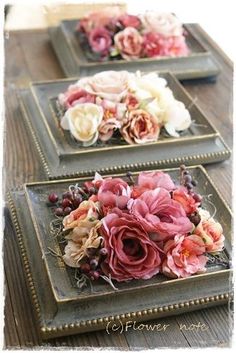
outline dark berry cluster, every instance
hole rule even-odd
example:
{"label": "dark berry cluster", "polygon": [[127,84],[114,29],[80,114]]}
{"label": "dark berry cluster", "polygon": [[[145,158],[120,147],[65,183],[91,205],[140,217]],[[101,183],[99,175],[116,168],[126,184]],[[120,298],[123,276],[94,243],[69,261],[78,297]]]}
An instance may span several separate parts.
{"label": "dark berry cluster", "polygon": [[102,261],[106,258],[107,254],[107,249],[105,248],[96,249],[94,248],[90,248],[88,252],[88,256],[85,260],[85,262],[81,264],[80,268],[80,272],[85,274],[92,280],[97,280],[100,276],[102,272],[101,273],[100,265]]}
{"label": "dark berry cluster", "polygon": [[63,217],[67,215],[72,211],[79,207],[80,203],[83,201],[88,199],[92,195],[97,193],[97,189],[94,187],[85,183],[83,187],[80,187],[76,186],[64,192],[60,198],[55,192],[50,193],[48,196],[49,205],[51,206],[55,206],[54,210],[54,214],[59,217]]}

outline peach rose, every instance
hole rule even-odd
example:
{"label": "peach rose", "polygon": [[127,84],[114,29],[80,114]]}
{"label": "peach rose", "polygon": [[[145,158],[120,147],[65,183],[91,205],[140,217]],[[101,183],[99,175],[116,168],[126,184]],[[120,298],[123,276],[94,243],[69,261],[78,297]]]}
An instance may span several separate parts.
{"label": "peach rose", "polygon": [[142,49],[143,38],[142,37],[136,29],[132,27],[127,27],[122,31],[118,32],[114,37],[114,42],[121,55],[124,59],[129,60],[136,59],[140,57]]}
{"label": "peach rose", "polygon": [[182,235],[176,235],[174,239],[168,240],[164,246],[164,251],[166,255],[166,259],[163,261],[162,268],[162,273],[168,277],[175,278],[185,278],[197,273],[201,272],[205,272],[205,266],[207,262],[207,257],[204,255],[205,251],[205,245],[202,239],[195,235],[186,236]]}
{"label": "peach rose", "polygon": [[202,238],[205,244],[207,252],[217,252],[222,250],[224,246],[224,240],[225,238],[223,234],[223,230],[221,224],[217,222],[212,218],[207,219],[209,220],[205,220],[201,222],[200,223],[195,229],[194,233]]}
{"label": "peach rose", "polygon": [[120,102],[122,98],[126,97],[128,86],[129,73],[126,71],[104,71],[99,73],[98,73],[93,76],[80,79],[77,83],[78,86],[84,89],[91,94],[93,94],[110,101],[116,102]]}
{"label": "peach rose", "polygon": [[145,29],[148,31],[160,34],[167,37],[172,36],[181,36],[183,33],[183,28],[181,23],[178,18],[174,15],[170,13],[162,13],[151,11],[149,11],[142,17],[142,21]]}
{"label": "peach rose", "polygon": [[135,143],[140,144],[144,144],[144,143],[157,141],[159,135],[160,129],[157,118],[151,115],[147,112],[141,109],[131,110],[128,114],[128,119],[124,120],[124,124],[121,129],[121,133],[126,142],[130,144],[134,144]]}
{"label": "peach rose", "polygon": [[66,130],[69,130],[76,140],[81,142],[85,146],[89,146],[95,143],[98,137],[98,127],[102,121],[103,115],[103,109],[102,107],[92,103],[83,103],[70,108],[67,110],[61,121],[61,127]]}
{"label": "peach rose", "polygon": [[80,267],[80,261],[85,257],[89,255],[88,250],[92,248],[98,248],[103,242],[103,237],[101,236],[100,235],[98,231],[101,226],[102,223],[99,221],[97,221],[97,224],[91,228],[88,234],[84,234],[79,237],[76,242],[72,240],[69,236],[65,237],[69,240],[65,248],[65,253],[63,257],[64,262],[69,266],[72,267]]}
{"label": "peach rose", "polygon": [[195,212],[200,204],[200,202],[196,202],[196,201],[192,195],[190,195],[185,187],[180,187],[172,192],[172,199],[180,203],[184,209],[187,215],[191,215],[190,214]]}
{"label": "peach rose", "polygon": [[91,228],[89,224],[94,221],[98,220],[99,215],[98,213],[99,211],[98,204],[95,203],[91,201],[83,201],[79,206],[78,208],[73,211],[63,219],[63,222],[64,230],[72,229],[78,227],[82,229],[83,228]]}

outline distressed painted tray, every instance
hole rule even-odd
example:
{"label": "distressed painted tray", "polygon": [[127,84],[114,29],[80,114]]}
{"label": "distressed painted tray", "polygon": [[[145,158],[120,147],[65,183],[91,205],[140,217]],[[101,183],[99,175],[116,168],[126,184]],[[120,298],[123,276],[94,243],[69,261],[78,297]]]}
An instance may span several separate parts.
{"label": "distressed painted tray", "polygon": [[[74,182],[79,183],[89,179],[82,177],[74,179],[55,180],[25,184],[23,189],[9,193],[9,207],[17,235],[25,272],[40,333],[44,339],[60,336],[101,329],[108,329],[110,325],[127,321],[142,321],[204,308],[210,306],[221,304],[229,301],[232,289],[230,264],[231,242],[231,212],[213,184],[203,167],[199,166],[190,167],[194,179],[198,180],[196,191],[203,195],[212,194],[211,200],[217,208],[216,218],[222,225],[225,237],[224,264],[208,264],[206,273],[183,279],[169,279],[159,274],[149,280],[134,280],[128,283],[115,283],[119,290],[115,292],[105,281],[94,283],[92,293],[89,288],[81,292],[75,286],[75,280],[71,269],[66,266],[60,257],[51,256],[47,247],[60,254],[61,250],[57,241],[50,233],[49,224],[53,216],[51,210],[46,206],[47,194],[53,190],[59,194]],[[179,169],[167,169],[173,179],[177,179],[179,175]],[[212,212],[210,204],[204,204],[205,208]],[[125,174],[117,174],[125,178]]]}
{"label": "distressed painted tray", "polygon": [[105,173],[110,173],[114,170],[121,171],[127,169],[133,170],[149,168],[172,167],[184,163],[188,165],[211,163],[224,160],[230,157],[230,152],[220,135],[207,119],[177,79],[170,73],[163,73],[161,76],[165,77],[171,90],[174,92],[175,98],[183,102],[189,110],[192,118],[195,123],[178,138],[173,138],[167,137],[160,139],[156,142],[143,145],[138,145],[118,144],[115,142],[103,147],[79,147],[71,138],[69,134],[59,127],[59,119],[57,115],[56,104],[56,98],[60,92],[65,91],[69,84],[75,83],[76,79],[66,79],[62,80],[32,83],[29,89],[24,89],[20,91],[21,108],[41,158],[42,164],[49,178],[61,176],[71,177],[81,175],[92,175],[95,170]]}
{"label": "distressed painted tray", "polygon": [[82,76],[95,73],[99,71],[108,70],[117,70],[126,69],[130,71],[142,70],[143,71],[151,71],[155,70],[162,71],[170,71],[176,75],[179,79],[186,79],[214,77],[219,73],[219,68],[215,62],[211,54],[197,38],[195,35],[194,24],[185,24],[184,27],[187,34],[186,37],[187,43],[191,51],[190,55],[186,57],[151,59],[147,58],[129,61],[121,60],[117,60],[102,62],[92,62],[87,59],[80,45],[75,28],[78,20],[65,20],[57,27],[53,27],[49,28],[49,33],[53,47],[64,72],[67,77]]}

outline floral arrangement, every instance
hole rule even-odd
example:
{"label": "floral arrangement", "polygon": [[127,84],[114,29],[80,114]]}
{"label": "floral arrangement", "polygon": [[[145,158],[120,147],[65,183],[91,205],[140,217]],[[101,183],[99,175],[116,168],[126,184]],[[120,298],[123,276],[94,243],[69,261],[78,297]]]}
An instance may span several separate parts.
{"label": "floral arrangement", "polygon": [[149,279],[159,273],[171,278],[184,278],[206,271],[206,264],[212,254],[219,254],[224,248],[224,238],[222,226],[202,206],[202,197],[193,189],[197,184],[183,164],[180,168],[180,183],[174,182],[169,174],[160,171],[142,172],[135,179],[129,171],[125,179],[108,177],[104,179],[97,172],[93,181],[87,181],[81,186],[73,185],[63,194],[61,200],[54,192],[49,195],[50,205],[53,209],[56,223],[60,225],[58,234],[66,241],[63,258],[65,263],[79,272],[77,277],[79,286],[87,280],[93,280],[104,279],[116,288],[112,280],[120,282],[136,279]]}
{"label": "floral arrangement", "polygon": [[132,60],[142,58],[149,58],[172,57],[186,56],[190,53],[186,43],[184,28],[182,24],[175,15],[168,13],[163,13],[152,11],[147,12],[143,15],[137,16],[131,15],[121,11],[118,7],[114,8],[108,8],[101,11],[91,13],[79,21],[76,30],[78,32],[80,43],[88,58],[94,60],[106,60],[119,59]]}
{"label": "floral arrangement", "polygon": [[191,121],[190,114],[183,103],[175,99],[173,92],[167,85],[167,81],[163,78],[159,77],[157,73],[150,73],[142,75],[138,72],[132,73],[125,71],[104,71],[89,77],[82,78],[74,84],[69,86],[66,92],[59,94],[58,99],[58,109],[60,117],[60,124],[63,129],[69,130],[73,138],[80,144],[85,147],[93,145],[97,143],[103,144],[114,138],[121,143],[136,144],[144,144],[150,142],[156,142],[160,135],[179,137],[179,133],[189,128]]}

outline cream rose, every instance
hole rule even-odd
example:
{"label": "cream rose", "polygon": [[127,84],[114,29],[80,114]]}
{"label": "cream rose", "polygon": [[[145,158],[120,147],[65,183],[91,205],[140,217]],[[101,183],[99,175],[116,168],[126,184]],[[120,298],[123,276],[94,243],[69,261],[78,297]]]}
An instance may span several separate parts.
{"label": "cream rose", "polygon": [[61,127],[66,130],[69,130],[76,140],[81,142],[85,146],[89,146],[95,143],[98,137],[98,128],[102,120],[103,116],[103,109],[102,107],[92,103],[85,103],[83,104],[79,104],[73,107],[68,109],[65,114],[61,121]]}
{"label": "cream rose", "polygon": [[186,108],[184,104],[179,101],[175,100],[169,105],[168,105],[164,114],[165,128],[169,135],[173,136],[174,137],[179,137],[179,133],[177,132],[182,131],[188,129],[191,124],[191,117],[189,112]]}
{"label": "cream rose", "polygon": [[151,32],[155,32],[164,36],[181,36],[183,33],[183,28],[181,23],[176,16],[170,13],[162,13],[150,11],[143,15],[142,20],[143,25],[146,30]]}
{"label": "cream rose", "polygon": [[84,89],[91,94],[93,94],[105,99],[115,102],[120,102],[122,98],[124,98],[127,93],[129,77],[130,74],[126,71],[103,71],[93,76],[80,79],[77,83],[78,86]]}

